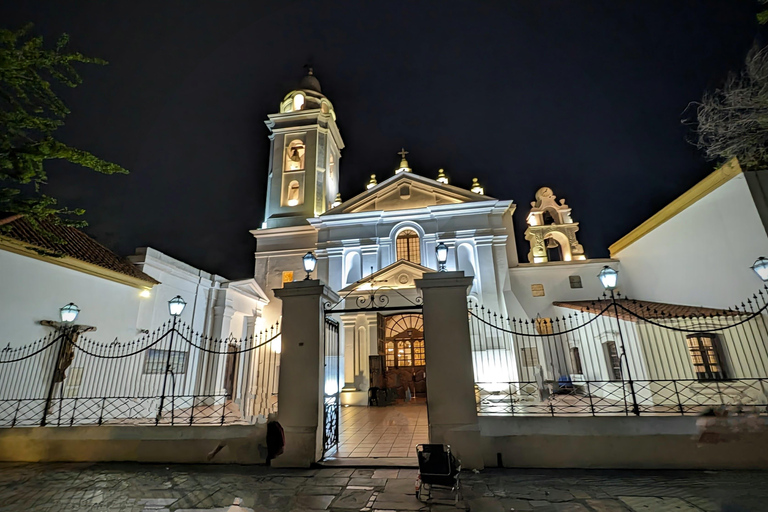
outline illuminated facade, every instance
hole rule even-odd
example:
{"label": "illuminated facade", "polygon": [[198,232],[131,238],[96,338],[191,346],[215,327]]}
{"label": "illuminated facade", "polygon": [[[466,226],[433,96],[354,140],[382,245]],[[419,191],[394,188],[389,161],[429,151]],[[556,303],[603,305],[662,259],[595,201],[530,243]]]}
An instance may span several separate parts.
{"label": "illuminated facade", "polygon": [[[390,176],[378,181],[374,173],[358,195],[343,201],[338,194],[340,151],[344,148],[332,104],[322,93],[316,77],[310,72],[295,90],[288,93],[280,105],[280,113],[268,115],[271,149],[265,221],[261,229],[251,231],[258,243],[255,258],[255,279],[273,300],[273,290],[297,276],[303,276],[301,257],[310,250],[319,258],[315,276],[343,297],[346,306],[368,302],[373,290],[387,290],[392,306],[411,304],[418,299],[414,280],[438,268],[435,250],[440,241],[448,247],[447,271],[460,270],[473,278],[468,299],[509,316],[529,316],[526,300],[532,293],[526,279],[532,278],[549,300],[552,289],[548,274],[568,282],[568,275],[583,273],[585,280],[594,276],[605,261],[584,261],[584,252],[573,234],[579,226],[571,221],[567,205],[554,203],[554,195],[539,192],[530,218],[539,218],[544,230],[543,240],[563,243],[562,257],[543,259],[541,265],[519,264],[512,219],[516,206],[512,200],[500,200],[487,195],[479,179],[475,178],[468,190],[451,184],[443,168],[432,173],[434,177],[424,177],[411,168],[405,148],[398,151],[399,160],[389,161]],[[413,318],[364,311],[341,314],[346,403],[365,403],[370,382],[369,356],[381,355],[389,377],[420,382],[423,371],[419,322],[403,327]],[[275,322],[281,313],[280,301],[272,300],[264,311],[266,323]],[[559,293],[560,300],[581,297],[590,288]],[[543,226],[547,214],[558,220],[555,225]],[[524,277],[515,276],[510,270],[526,268]],[[410,391],[418,396],[422,390],[415,384]],[[386,387],[398,387],[397,383],[387,382]],[[574,243],[562,242],[561,235]],[[400,326],[403,332],[393,333]]]}

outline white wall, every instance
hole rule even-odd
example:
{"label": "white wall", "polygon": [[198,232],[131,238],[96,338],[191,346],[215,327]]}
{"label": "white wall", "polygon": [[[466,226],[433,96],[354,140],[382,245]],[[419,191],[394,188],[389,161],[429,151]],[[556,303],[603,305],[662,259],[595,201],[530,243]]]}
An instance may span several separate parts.
{"label": "white wall", "polygon": [[139,289],[33,258],[0,249],[0,345],[23,346],[50,333],[52,328],[39,325],[40,320],[59,321],[59,309],[72,301],[82,309],[77,320],[78,324],[96,326],[97,330],[88,336],[110,342],[117,338],[124,341],[137,337],[141,328],[137,321],[139,311],[147,300],[139,296]]}
{"label": "white wall", "polygon": [[[569,262],[556,262],[540,264],[525,264],[509,269],[511,293],[516,297],[516,301],[507,300],[508,305],[518,302],[522,309],[510,305],[508,313],[510,317],[534,318],[538,315],[549,317],[560,315],[551,304],[556,301],[596,300],[605,292],[597,276],[603,266],[608,265],[615,269],[620,270],[619,262],[612,260],[601,259]],[[545,295],[540,297],[534,297],[531,288],[532,284],[543,284]],[[581,276],[582,288],[570,288],[569,276]]]}
{"label": "white wall", "polygon": [[739,174],[644,236],[613,256],[621,261],[620,287],[633,298],[664,302],[725,308],[740,303],[758,290],[763,284],[749,268],[758,256],[768,256],[768,238],[749,190],[744,174]]}

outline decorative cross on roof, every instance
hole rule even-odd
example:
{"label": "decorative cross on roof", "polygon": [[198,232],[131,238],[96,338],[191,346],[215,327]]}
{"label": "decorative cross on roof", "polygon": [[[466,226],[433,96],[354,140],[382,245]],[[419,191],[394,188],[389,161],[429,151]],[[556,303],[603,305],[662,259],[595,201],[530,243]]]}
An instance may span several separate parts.
{"label": "decorative cross on roof", "polygon": [[401,148],[401,151],[396,154],[402,155],[400,156],[404,159],[405,159],[405,155],[409,153],[403,148]]}

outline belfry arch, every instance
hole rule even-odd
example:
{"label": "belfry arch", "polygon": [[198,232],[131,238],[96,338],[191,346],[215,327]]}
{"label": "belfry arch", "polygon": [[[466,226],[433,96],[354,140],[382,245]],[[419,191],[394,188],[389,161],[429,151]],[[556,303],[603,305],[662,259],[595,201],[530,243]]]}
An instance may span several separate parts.
{"label": "belfry arch", "polygon": [[580,225],[571,219],[571,208],[566,204],[564,199],[560,199],[559,203],[555,201],[556,197],[550,188],[542,187],[537,191],[535,196],[536,200],[531,203],[532,208],[527,218],[528,227],[525,233],[525,239],[531,244],[528,258],[530,263],[543,263],[552,261],[548,250],[559,246],[562,261],[582,260],[586,259],[583,247],[577,240],[576,235]]}

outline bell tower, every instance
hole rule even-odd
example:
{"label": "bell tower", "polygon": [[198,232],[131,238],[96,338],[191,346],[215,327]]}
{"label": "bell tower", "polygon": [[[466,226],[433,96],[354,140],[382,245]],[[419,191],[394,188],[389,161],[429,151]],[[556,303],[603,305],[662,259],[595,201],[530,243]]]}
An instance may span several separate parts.
{"label": "bell tower", "polygon": [[265,122],[270,132],[269,136],[271,143],[265,218],[262,228],[270,228],[305,225],[308,218],[318,216],[328,210],[338,194],[340,152],[344,147],[336,122],[336,116],[332,103],[322,94],[320,83],[313,73],[312,68],[308,68],[308,74],[302,79],[297,88],[289,92],[280,104],[279,113],[269,115]]}

